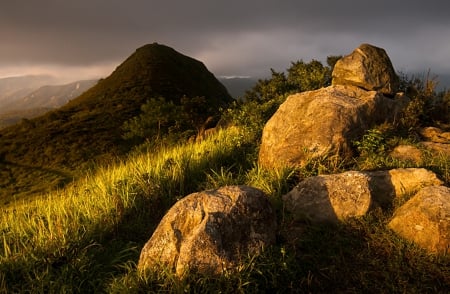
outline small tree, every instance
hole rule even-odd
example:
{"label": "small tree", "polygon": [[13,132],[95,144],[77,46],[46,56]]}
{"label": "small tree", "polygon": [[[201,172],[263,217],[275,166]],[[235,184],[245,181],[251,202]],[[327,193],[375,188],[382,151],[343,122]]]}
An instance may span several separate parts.
{"label": "small tree", "polygon": [[287,75],[283,72],[277,72],[271,68],[271,79],[260,80],[251,90],[246,92],[242,103],[235,103],[233,107],[224,112],[223,117],[226,121],[231,121],[235,124],[244,126],[257,137],[259,137],[265,124],[285,100],[288,95],[299,92],[313,90],[330,85],[331,83],[331,67],[340,57],[333,56],[329,60],[329,66],[323,66],[318,60],[312,60],[309,64],[301,61],[293,62],[287,71]]}
{"label": "small tree", "polygon": [[331,82],[331,67],[323,66],[320,61],[314,60],[308,63],[306,63],[301,60],[296,62],[293,62],[291,66],[288,70],[288,81],[292,88],[299,92],[315,90],[329,85]]}
{"label": "small tree", "polygon": [[293,90],[286,77],[284,73],[277,72],[273,69],[271,69],[271,79],[260,79],[258,82],[251,90],[247,91],[244,97],[244,101],[250,102],[248,101],[262,102],[266,102],[271,100],[278,96],[293,92]]}
{"label": "small tree", "polygon": [[168,134],[170,129],[176,129],[179,115],[179,106],[175,105],[172,101],[167,101],[162,97],[157,98],[151,98],[146,104],[142,105],[140,114],[124,123],[123,128],[125,132],[124,137],[126,139],[145,139],[158,141],[164,136]]}
{"label": "small tree", "polygon": [[424,78],[411,77],[411,78],[404,74],[400,74],[400,90],[405,92],[408,97],[412,99],[404,110],[401,117],[400,123],[402,128],[411,131],[427,125],[432,125],[440,121],[443,122],[448,122],[449,105],[450,105],[448,98],[449,94],[444,92],[436,93],[437,77],[430,77],[430,71]]}

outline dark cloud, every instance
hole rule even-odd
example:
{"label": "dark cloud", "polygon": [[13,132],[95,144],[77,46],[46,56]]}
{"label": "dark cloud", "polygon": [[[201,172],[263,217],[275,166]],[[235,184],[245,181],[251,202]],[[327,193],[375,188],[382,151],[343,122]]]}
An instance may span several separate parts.
{"label": "dark cloud", "polygon": [[75,68],[88,67],[106,70],[121,62],[139,46],[156,41],[173,47],[179,51],[202,60],[217,75],[263,75],[271,68],[283,70],[296,60],[325,59],[327,55],[348,53],[361,43],[368,42],[386,49],[396,67],[406,71],[425,70],[429,68],[439,72],[450,72],[450,20],[448,13],[450,4],[443,0],[413,1],[353,1],[349,0],[333,1],[272,1],[221,1],[199,0],[186,1],[110,0],[80,0],[76,1],[48,0],[34,1],[17,0],[0,3],[0,75],[6,75],[9,68],[41,68],[46,65],[56,68]]}

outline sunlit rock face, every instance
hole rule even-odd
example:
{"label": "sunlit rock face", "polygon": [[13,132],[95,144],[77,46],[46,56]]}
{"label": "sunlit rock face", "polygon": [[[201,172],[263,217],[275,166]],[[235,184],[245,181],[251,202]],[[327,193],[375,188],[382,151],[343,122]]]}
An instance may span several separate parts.
{"label": "sunlit rock face", "polygon": [[402,93],[397,93],[399,82],[389,58],[383,49],[367,44],[363,44],[348,55],[339,60],[334,67],[332,85],[318,90],[298,93],[288,97],[266,124],[263,131],[258,162],[263,166],[269,168],[280,166],[303,166],[312,159],[327,157],[350,158],[354,155],[352,142],[360,139],[367,130],[381,123],[394,121],[410,99]]}
{"label": "sunlit rock face", "polygon": [[244,186],[228,186],[215,190],[210,190],[191,194],[176,203],[166,214],[141,252],[138,268],[142,270],[152,269],[162,266],[174,271],[179,277],[190,271],[214,274],[219,274],[227,270],[232,270],[240,261],[242,257],[260,253],[262,249],[275,243],[276,230],[276,216],[269,200],[263,192],[255,188]]}
{"label": "sunlit rock face", "polygon": [[413,242],[433,253],[448,253],[450,250],[450,188],[442,186],[425,187],[401,207],[395,211],[394,216],[390,222],[389,227],[398,234],[404,238]]}
{"label": "sunlit rock face", "polygon": [[350,54],[337,61],[332,74],[332,85],[353,85],[369,91],[374,90],[389,96],[393,96],[398,91],[399,85],[399,79],[385,50],[368,44],[362,44]]}
{"label": "sunlit rock face", "polygon": [[299,93],[289,96],[265,125],[263,132],[259,155],[259,163],[263,166],[269,168],[280,166],[303,166],[312,159],[326,156],[330,157],[337,156],[341,158],[350,158],[353,154],[353,141],[359,139],[365,131],[380,123],[394,120],[405,104],[408,98],[400,95],[395,99],[386,98],[382,93],[374,91],[367,91],[354,86],[335,85],[317,90]]}
{"label": "sunlit rock face", "polygon": [[293,218],[299,220],[305,219],[311,222],[329,222],[334,223],[354,217],[364,216],[371,209],[377,207],[385,208],[392,207],[394,200],[418,192],[422,187],[442,185],[442,181],[432,172],[422,168],[401,168],[383,171],[350,171],[338,174],[321,175],[304,179],[293,189],[282,197],[285,209],[292,214]]}

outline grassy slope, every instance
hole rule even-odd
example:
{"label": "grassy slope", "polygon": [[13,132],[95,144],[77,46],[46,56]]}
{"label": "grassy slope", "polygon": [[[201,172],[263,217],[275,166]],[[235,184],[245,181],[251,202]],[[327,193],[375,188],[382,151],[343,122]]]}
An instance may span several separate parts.
{"label": "grassy slope", "polygon": [[[275,290],[281,292],[366,292],[370,293],[391,292],[444,292],[450,285],[450,258],[431,256],[415,246],[400,239],[385,227],[392,212],[388,211],[374,211],[366,217],[350,221],[334,227],[294,223],[283,213],[280,198],[291,186],[294,175],[289,170],[265,171],[254,166],[255,138],[241,129],[227,129],[200,143],[178,146],[157,152],[131,156],[127,161],[101,169],[64,189],[27,202],[18,201],[3,208],[0,218],[0,292],[19,292],[27,290],[37,293],[68,292],[101,292],[134,293],[162,291],[171,292],[195,291],[202,292],[257,292]],[[249,257],[236,273],[228,273],[220,277],[192,275],[181,281],[175,279],[169,272],[154,272],[142,277],[135,268],[139,253],[166,210],[179,198],[194,191],[222,186],[226,184],[248,184],[261,188],[268,194],[278,211],[280,228],[277,245],[268,249],[261,257]],[[305,175],[339,168],[339,163],[313,162],[308,170],[299,171]],[[449,158],[442,158],[437,161],[431,160],[427,163],[445,177],[448,184]],[[398,163],[371,159],[370,163],[394,165]]]}
{"label": "grassy slope", "polygon": [[2,167],[2,179],[0,183],[0,203],[11,202],[15,197],[21,199],[37,192],[44,192],[51,188],[60,187],[80,175],[77,171],[89,168],[90,163],[111,162],[128,151],[130,146],[122,137],[122,124],[140,112],[140,107],[150,98],[162,96],[170,100],[179,100],[184,94],[188,97],[204,96],[213,109],[218,109],[232,100],[224,86],[217,81],[201,62],[183,55],[168,47],[156,44],[151,44],[139,48],[108,77],[100,81],[93,87],[61,108],[31,120],[24,120],[19,124],[0,130],[0,163]]}

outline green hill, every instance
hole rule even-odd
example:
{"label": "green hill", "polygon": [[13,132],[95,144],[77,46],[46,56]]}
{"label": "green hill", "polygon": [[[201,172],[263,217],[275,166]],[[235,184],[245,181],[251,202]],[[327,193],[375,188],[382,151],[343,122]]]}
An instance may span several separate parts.
{"label": "green hill", "polygon": [[[233,100],[225,88],[201,62],[181,54],[169,47],[155,43],[139,48],[108,77],[101,80],[93,87],[61,108],[31,120],[23,120],[19,124],[0,130],[0,175],[2,179],[0,183],[0,199],[30,192],[45,190],[49,187],[63,184],[72,179],[75,170],[85,167],[91,162],[110,162],[130,150],[131,145],[122,138],[123,132],[121,128],[125,121],[139,114],[141,106],[150,98],[161,97],[179,104],[181,97],[204,97],[209,106],[219,112],[219,108],[227,105]],[[36,178],[42,179],[36,184]]]}

